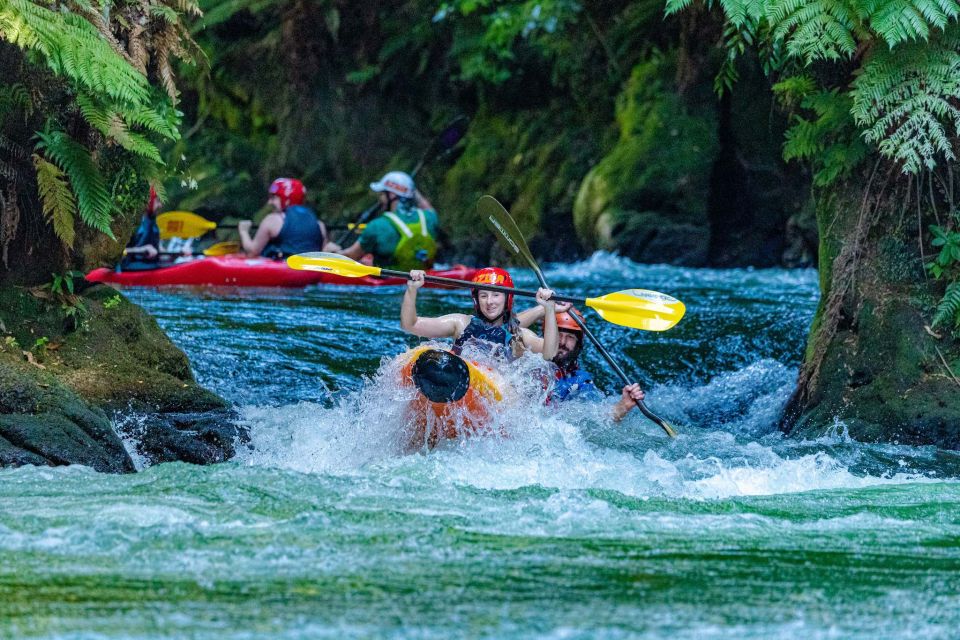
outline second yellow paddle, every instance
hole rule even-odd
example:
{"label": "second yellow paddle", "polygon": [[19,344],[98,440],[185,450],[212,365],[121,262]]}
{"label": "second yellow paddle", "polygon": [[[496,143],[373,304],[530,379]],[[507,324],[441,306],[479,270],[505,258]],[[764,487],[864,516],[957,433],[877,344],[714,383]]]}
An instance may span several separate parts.
{"label": "second yellow paddle", "polygon": [[[604,319],[614,324],[650,331],[664,331],[675,325],[683,316],[685,310],[683,304],[668,295],[643,289],[631,289],[591,298],[582,298],[560,295],[553,295],[554,300],[593,308]],[[365,265],[339,254],[319,252],[294,255],[288,258],[287,265],[294,269],[326,272],[346,277],[383,276],[409,279],[409,273]],[[425,281],[461,288],[472,288],[496,291],[534,298],[537,292],[493,285],[479,284],[463,280],[427,275]]]}
{"label": "second yellow paddle", "polygon": [[191,212],[183,211],[172,211],[159,214],[156,219],[157,224],[160,230],[161,239],[178,238],[197,238],[216,228],[217,224]]}

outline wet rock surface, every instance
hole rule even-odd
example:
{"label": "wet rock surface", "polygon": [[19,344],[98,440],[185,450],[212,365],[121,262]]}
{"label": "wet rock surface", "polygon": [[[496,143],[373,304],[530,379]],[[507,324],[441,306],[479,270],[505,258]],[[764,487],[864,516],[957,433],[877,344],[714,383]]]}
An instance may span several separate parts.
{"label": "wet rock surface", "polygon": [[67,316],[59,302],[38,291],[15,287],[0,288],[0,332],[4,333],[0,358],[0,465],[51,465],[82,464],[104,472],[133,472],[135,465],[110,418],[125,424],[124,414],[143,416],[141,431],[124,433],[137,453],[149,463],[179,460],[202,465],[230,459],[246,436],[225,400],[195,384],[186,356],[167,337],[152,318],[111,288],[96,285],[70,300],[79,311]]}

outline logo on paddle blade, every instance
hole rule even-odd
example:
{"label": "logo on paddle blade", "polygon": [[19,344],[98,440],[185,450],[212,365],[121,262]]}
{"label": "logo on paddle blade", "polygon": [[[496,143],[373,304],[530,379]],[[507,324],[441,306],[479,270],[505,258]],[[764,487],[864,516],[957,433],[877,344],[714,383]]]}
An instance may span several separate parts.
{"label": "logo on paddle blade", "polygon": [[497,219],[489,215],[488,220],[490,223],[497,231],[505,242],[509,244],[514,253],[520,254],[520,248],[506,232]]}

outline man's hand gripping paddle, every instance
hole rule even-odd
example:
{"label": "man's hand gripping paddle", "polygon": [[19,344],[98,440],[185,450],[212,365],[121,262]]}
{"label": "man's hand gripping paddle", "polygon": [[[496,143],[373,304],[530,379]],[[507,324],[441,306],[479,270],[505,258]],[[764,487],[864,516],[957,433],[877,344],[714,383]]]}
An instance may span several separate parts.
{"label": "man's hand gripping paddle", "polygon": [[[477,204],[477,210],[480,216],[497,237],[501,244],[512,255],[525,261],[534,272],[543,287],[548,288],[544,275],[530,252],[525,240],[515,222],[505,208],[492,196],[487,195],[480,198]],[[648,299],[664,311],[663,315],[654,315],[645,320],[650,326],[646,327],[635,324],[620,322],[609,311],[593,307],[601,317],[615,324],[650,330],[661,331],[671,328],[683,317],[685,310],[683,303],[665,294],[646,290],[630,290],[636,297]],[[576,313],[570,313],[585,335],[594,345],[626,386],[632,381]],[[670,424],[649,410],[642,401],[635,401],[639,409],[644,415],[663,429],[671,438],[676,437],[676,432]],[[621,294],[609,294],[616,297]]]}

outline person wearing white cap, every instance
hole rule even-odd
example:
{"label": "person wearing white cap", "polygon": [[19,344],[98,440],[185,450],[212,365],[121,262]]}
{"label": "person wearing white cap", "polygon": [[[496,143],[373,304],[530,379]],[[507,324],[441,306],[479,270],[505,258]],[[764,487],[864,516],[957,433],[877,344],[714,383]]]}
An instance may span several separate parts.
{"label": "person wearing white cap", "polygon": [[417,191],[412,178],[404,172],[390,171],[378,181],[370,184],[370,189],[377,193],[383,213],[368,224],[356,242],[344,249],[332,242],[323,247],[325,251],[333,251],[357,260],[366,254],[373,254],[375,265],[406,271],[413,269],[427,269],[431,267],[436,253],[436,237],[438,226],[438,217],[429,201]]}

